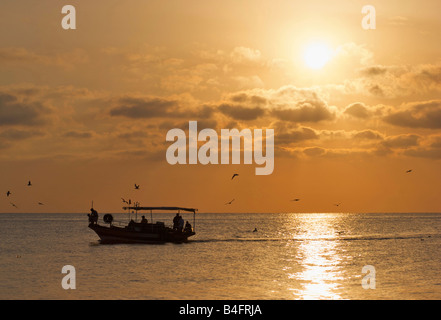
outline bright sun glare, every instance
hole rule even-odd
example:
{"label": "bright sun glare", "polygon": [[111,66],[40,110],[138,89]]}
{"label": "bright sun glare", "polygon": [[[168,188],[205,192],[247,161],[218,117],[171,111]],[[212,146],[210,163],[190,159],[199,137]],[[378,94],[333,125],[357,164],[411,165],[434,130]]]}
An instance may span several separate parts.
{"label": "bright sun glare", "polygon": [[330,48],[326,45],[322,43],[315,43],[308,45],[304,53],[304,59],[306,64],[309,68],[316,69],[320,69],[324,67],[331,57],[331,52]]}

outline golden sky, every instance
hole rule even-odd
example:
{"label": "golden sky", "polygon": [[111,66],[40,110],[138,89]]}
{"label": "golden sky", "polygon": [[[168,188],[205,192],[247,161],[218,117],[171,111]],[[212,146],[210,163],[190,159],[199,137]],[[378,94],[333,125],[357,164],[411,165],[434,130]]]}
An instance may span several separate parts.
{"label": "golden sky", "polygon": [[[441,3],[437,0],[368,1],[376,10],[376,30],[364,30],[361,25],[363,1],[200,0],[60,1],[3,1],[0,6],[0,212],[87,212],[92,199],[98,212],[121,212],[121,196],[146,205],[171,205],[195,207],[202,212],[441,212],[441,166]],[[198,121],[199,127],[220,130],[224,128],[272,128],[275,132],[275,165],[273,175],[255,176],[255,165],[169,165],[165,157],[169,143],[164,139],[171,128],[187,128],[189,120]],[[63,30],[61,8],[67,3],[76,7],[76,30]],[[134,191],[134,182],[142,186]],[[240,174],[231,181],[232,173]],[[224,204],[234,198],[232,205]]]}

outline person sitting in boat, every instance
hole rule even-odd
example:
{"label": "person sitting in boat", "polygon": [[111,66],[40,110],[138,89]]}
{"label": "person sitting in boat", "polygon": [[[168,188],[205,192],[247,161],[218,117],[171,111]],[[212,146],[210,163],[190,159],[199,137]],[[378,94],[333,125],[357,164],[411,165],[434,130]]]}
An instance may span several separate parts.
{"label": "person sitting in boat", "polygon": [[141,223],[146,224],[148,223],[147,219],[144,217],[146,216],[142,216],[142,218]]}
{"label": "person sitting in boat", "polygon": [[92,224],[97,224],[98,220],[98,212],[92,208],[90,209],[91,213],[92,214],[88,214],[89,218],[89,222]]}
{"label": "person sitting in boat", "polygon": [[184,232],[190,232],[192,231],[192,227],[190,223],[187,221],[186,220],[185,229],[184,227]]}

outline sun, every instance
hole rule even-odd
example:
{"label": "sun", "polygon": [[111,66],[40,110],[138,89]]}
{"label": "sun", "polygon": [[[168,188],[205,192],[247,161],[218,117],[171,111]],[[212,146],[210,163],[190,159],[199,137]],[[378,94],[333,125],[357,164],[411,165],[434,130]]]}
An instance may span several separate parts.
{"label": "sun", "polygon": [[324,67],[331,57],[331,50],[326,44],[322,43],[312,43],[307,46],[304,52],[304,60],[307,66],[312,69],[320,69]]}

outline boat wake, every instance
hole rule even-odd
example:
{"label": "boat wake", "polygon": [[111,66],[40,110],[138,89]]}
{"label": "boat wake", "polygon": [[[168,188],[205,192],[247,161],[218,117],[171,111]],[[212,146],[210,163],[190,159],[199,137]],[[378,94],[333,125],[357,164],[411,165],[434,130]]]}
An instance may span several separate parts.
{"label": "boat wake", "polygon": [[227,242],[274,242],[281,241],[279,242],[290,241],[357,241],[369,241],[392,240],[413,240],[428,241],[434,238],[441,238],[441,234],[416,234],[412,235],[392,235],[388,236],[382,235],[374,235],[352,236],[321,237],[293,237],[261,238],[248,238],[240,237],[236,238],[212,239],[194,239],[187,241],[190,243],[204,243]]}
{"label": "boat wake", "polygon": [[227,242],[260,242],[277,241],[281,241],[286,240],[288,239],[280,238],[228,238],[224,239],[194,239],[188,240],[188,243],[202,243]]}

